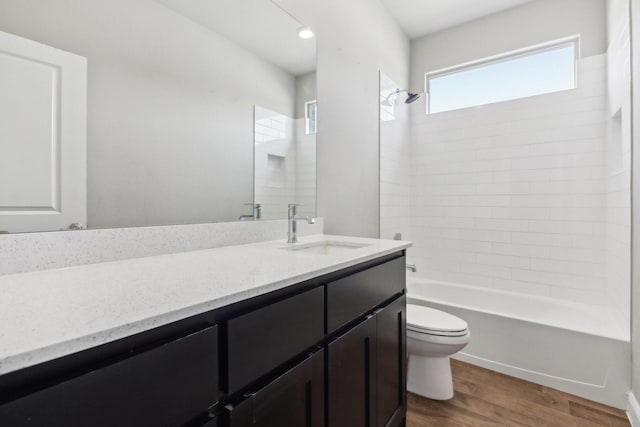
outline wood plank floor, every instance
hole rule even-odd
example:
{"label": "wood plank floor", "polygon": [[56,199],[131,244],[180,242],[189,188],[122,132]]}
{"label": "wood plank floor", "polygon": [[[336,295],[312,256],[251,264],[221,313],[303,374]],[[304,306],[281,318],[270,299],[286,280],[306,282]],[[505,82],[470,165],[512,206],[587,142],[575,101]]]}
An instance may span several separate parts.
{"label": "wood plank floor", "polygon": [[428,399],[409,393],[408,402],[407,427],[451,427],[518,426],[556,426],[560,427],[631,426],[624,411],[578,397],[550,388],[451,359],[455,396],[450,401],[439,401]]}

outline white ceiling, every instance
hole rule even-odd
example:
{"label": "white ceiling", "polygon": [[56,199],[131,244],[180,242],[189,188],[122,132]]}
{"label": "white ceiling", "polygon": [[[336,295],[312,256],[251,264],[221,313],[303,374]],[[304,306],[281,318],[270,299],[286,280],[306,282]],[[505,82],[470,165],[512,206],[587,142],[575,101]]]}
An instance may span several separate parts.
{"label": "white ceiling", "polygon": [[[156,0],[156,1],[191,20],[212,30],[235,42],[241,46],[294,75],[301,75],[315,70],[316,65],[315,39],[303,40],[297,36],[297,30],[301,25],[269,0]],[[382,0],[389,13],[399,24],[407,36],[411,39],[431,33],[526,3],[534,0]]]}
{"label": "white ceiling", "polygon": [[239,45],[294,75],[300,75],[316,70],[316,47],[315,39],[304,40],[298,37],[297,30],[301,25],[269,0],[156,0],[156,1],[189,19],[204,26],[225,37],[235,42]]}
{"label": "white ceiling", "polygon": [[408,37],[412,39],[450,27],[454,26],[532,1],[533,0],[382,0],[388,11],[398,23]]}

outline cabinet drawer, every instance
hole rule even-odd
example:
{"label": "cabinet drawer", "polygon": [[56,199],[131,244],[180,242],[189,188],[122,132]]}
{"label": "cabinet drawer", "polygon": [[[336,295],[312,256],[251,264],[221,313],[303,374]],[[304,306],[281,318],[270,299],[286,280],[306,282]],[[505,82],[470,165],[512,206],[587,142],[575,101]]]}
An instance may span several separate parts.
{"label": "cabinet drawer", "polygon": [[301,427],[324,427],[324,350],[319,351],[274,380],[247,399],[229,411],[229,427],[267,427],[278,426]]}
{"label": "cabinet drawer", "polygon": [[0,406],[0,425],[16,427],[24,426],[69,427],[111,427],[178,426],[203,413],[218,400],[218,333],[216,325],[115,363]]}
{"label": "cabinet drawer", "polygon": [[405,288],[406,275],[405,271],[407,259],[403,256],[388,262],[348,276],[336,281],[327,284],[327,317],[328,333],[330,333],[380,304]]}
{"label": "cabinet drawer", "polygon": [[324,294],[322,286],[234,318],[228,321],[228,392],[232,393],[310,347],[323,338],[324,334]]}

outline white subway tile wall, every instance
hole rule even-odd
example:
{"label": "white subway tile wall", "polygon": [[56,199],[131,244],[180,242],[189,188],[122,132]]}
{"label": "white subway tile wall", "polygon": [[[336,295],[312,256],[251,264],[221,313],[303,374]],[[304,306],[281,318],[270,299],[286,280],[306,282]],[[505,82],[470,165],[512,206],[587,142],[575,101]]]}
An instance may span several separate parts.
{"label": "white subway tile wall", "polygon": [[[409,252],[409,261],[418,264],[419,275],[426,278],[593,304],[607,304],[607,245],[614,216],[619,218],[618,239],[625,235],[624,224],[628,223],[628,197],[607,180],[606,152],[607,118],[607,85],[606,54],[580,59],[578,66],[578,89],[453,111],[426,115],[423,102],[412,104],[408,135],[393,126],[398,120],[381,124],[381,237],[391,237],[395,231],[407,230],[405,236],[415,244]],[[625,249],[625,242],[616,241],[619,253]],[[628,177],[622,177],[616,183],[628,186]],[[406,222],[407,199],[411,218]]]}
{"label": "white subway tile wall", "polygon": [[631,146],[630,124],[631,120],[630,79],[630,36],[628,22],[628,11],[624,6],[624,2],[608,4],[611,9],[608,14],[609,45],[607,52],[607,81],[608,95],[606,153],[606,269],[608,301],[622,326],[628,329],[630,316],[630,270],[631,256],[630,252],[631,218],[630,192]]}

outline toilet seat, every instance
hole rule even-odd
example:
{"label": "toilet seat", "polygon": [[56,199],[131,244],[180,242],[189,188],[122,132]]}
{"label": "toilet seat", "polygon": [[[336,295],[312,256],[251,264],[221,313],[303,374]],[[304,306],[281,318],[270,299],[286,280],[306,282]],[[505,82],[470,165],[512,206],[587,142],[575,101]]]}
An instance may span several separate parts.
{"label": "toilet seat", "polygon": [[416,342],[425,343],[431,345],[440,345],[448,347],[455,346],[460,346],[464,347],[470,341],[471,335],[468,329],[463,335],[457,336],[450,336],[430,334],[422,332],[416,332],[411,330],[407,330],[407,336],[408,342],[412,340]]}
{"label": "toilet seat", "polygon": [[411,331],[431,335],[447,337],[458,337],[468,335],[468,324],[463,320],[450,314],[428,307],[411,304],[407,304],[407,329]]}
{"label": "toilet seat", "polygon": [[415,327],[407,325],[407,330],[418,333],[429,335],[445,337],[457,337],[464,336],[469,333],[467,329],[460,331],[450,332],[446,332]]}

